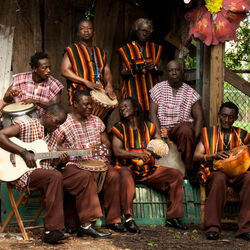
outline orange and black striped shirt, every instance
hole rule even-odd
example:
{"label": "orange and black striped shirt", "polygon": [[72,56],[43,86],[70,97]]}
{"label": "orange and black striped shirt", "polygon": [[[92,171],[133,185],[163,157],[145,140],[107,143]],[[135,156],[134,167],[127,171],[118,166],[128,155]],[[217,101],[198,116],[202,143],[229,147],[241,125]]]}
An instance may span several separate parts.
{"label": "orange and black striped shirt", "polygon": [[[237,127],[233,127],[233,131],[231,133],[230,137],[230,141],[227,143],[224,142],[224,133],[219,134],[219,126],[214,126],[210,127],[206,127],[202,128],[201,139],[201,141],[204,146],[205,150],[205,154],[215,154],[217,149],[217,152],[222,151],[227,151],[236,147],[241,146],[241,143],[245,144],[249,144],[250,142],[250,133],[242,129]],[[207,179],[207,178],[211,173],[213,170],[213,162],[211,161],[209,162],[205,162],[201,163],[200,168],[199,174],[201,183],[205,183]]]}
{"label": "orange and black striped shirt", "polygon": [[[104,68],[106,64],[106,52],[98,47],[93,47],[91,54],[88,48],[83,45],[79,43],[75,43],[65,48],[65,52],[66,52],[72,65],[73,72],[77,75],[89,81],[93,82],[97,82],[98,77],[99,79],[98,83],[104,86]],[[75,90],[80,89],[86,89],[85,85],[84,85],[67,80],[68,87],[68,91],[70,104],[72,104],[72,95]]]}
{"label": "orange and black striped shirt", "polygon": [[[148,121],[144,122],[144,132],[145,136],[143,139],[142,137],[138,130],[132,130],[134,129],[127,127],[127,129],[125,125],[123,122],[119,122],[114,125],[112,129],[112,134],[122,141],[123,143],[124,148],[126,151],[135,152],[140,152],[147,151],[146,148],[150,140],[154,139],[155,133],[156,133],[156,129],[154,124]],[[118,169],[122,166],[126,166],[132,169],[135,174],[141,176],[146,176],[150,174],[157,166],[158,165],[154,165],[154,161],[151,159],[147,161],[144,165],[139,167],[136,163],[138,160],[127,159],[121,158],[117,158],[115,168]]]}
{"label": "orange and black striped shirt", "polygon": [[[148,71],[144,74],[135,74],[129,78],[124,78],[122,92],[124,98],[128,97],[132,97],[138,101],[144,111],[149,111],[149,91],[158,81],[158,76]],[[121,58],[125,65],[127,70],[131,70],[131,65],[134,61],[137,64],[143,64],[144,61],[149,62],[153,62],[154,65],[158,67],[162,51],[162,46],[156,44],[152,42],[146,42],[145,48],[141,53],[139,48],[135,42],[128,43],[123,47],[119,48],[118,51],[121,56]]]}

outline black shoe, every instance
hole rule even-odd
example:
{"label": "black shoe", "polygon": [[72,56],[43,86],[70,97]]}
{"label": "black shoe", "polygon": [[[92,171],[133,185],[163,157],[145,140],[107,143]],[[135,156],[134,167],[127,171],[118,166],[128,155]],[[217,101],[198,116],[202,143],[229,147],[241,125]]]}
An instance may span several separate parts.
{"label": "black shoe", "polygon": [[141,232],[139,228],[133,219],[129,220],[129,221],[124,223],[125,228],[130,232],[133,233],[139,233]]}
{"label": "black shoe", "polygon": [[119,223],[113,223],[115,224],[110,224],[105,226],[105,228],[110,229],[116,232],[125,232],[127,231],[123,224]]}
{"label": "black shoe", "polygon": [[55,244],[62,240],[68,239],[67,238],[67,236],[66,236],[61,232],[57,230],[53,230],[55,231],[51,231],[48,233],[44,233],[43,240],[43,242],[51,244]]}
{"label": "black shoe", "polygon": [[250,232],[247,232],[243,233],[237,236],[237,238],[241,238],[247,241],[250,241]]}
{"label": "black shoe", "polygon": [[113,234],[109,232],[110,233],[103,233],[96,230],[93,226],[94,225],[89,225],[91,226],[87,229],[84,229],[81,225],[77,233],[77,236],[80,237],[87,236],[87,235],[91,236],[95,238],[106,238]]}
{"label": "black shoe", "polygon": [[219,233],[214,231],[210,231],[206,233],[206,238],[209,240],[217,240],[219,237]]}
{"label": "black shoe", "polygon": [[67,227],[65,231],[66,233],[71,234],[76,234],[78,232],[79,228],[80,227]]}
{"label": "black shoe", "polygon": [[175,219],[167,219],[166,222],[166,226],[168,226],[179,229],[186,230],[189,228],[183,224],[182,223],[178,218],[173,218]]}

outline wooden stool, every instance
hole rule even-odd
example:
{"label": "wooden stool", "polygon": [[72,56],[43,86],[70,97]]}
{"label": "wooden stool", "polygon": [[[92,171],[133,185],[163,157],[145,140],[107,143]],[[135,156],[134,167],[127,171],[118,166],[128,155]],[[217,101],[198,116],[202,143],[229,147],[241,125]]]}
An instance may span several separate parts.
{"label": "wooden stool", "polygon": [[[206,199],[206,190],[205,186],[201,185],[200,187],[201,199],[201,210],[200,208],[201,224],[201,225],[204,230],[205,218],[205,212],[204,214]],[[231,188],[232,187],[227,187],[227,193],[226,198],[227,202],[238,202],[239,204],[240,200],[239,193],[238,193]],[[237,223],[237,220],[235,219],[230,219],[222,218],[221,222],[224,223]],[[226,215],[226,217],[236,217],[237,215],[238,214],[225,214],[224,212],[224,216]]]}
{"label": "wooden stool", "polygon": [[[0,233],[4,232],[4,231],[12,218],[14,214],[18,222],[13,222],[14,224],[18,224],[22,234],[24,240],[28,240],[28,236],[27,235],[26,230],[31,229],[43,227],[44,226],[32,226],[35,224],[44,208],[44,206],[42,202],[41,201],[41,195],[39,196],[40,198],[39,203],[41,204],[37,212],[32,220],[27,220],[23,221],[19,213],[18,208],[21,203],[23,204],[27,204],[29,198],[32,197],[32,192],[39,190],[36,188],[26,188],[22,191],[20,193],[19,197],[17,201],[15,201],[12,189],[16,189],[15,185],[11,183],[7,183],[7,187],[10,200],[12,207],[12,209],[7,218],[0,229]],[[29,223],[29,226],[25,227],[24,228],[24,223]]]}

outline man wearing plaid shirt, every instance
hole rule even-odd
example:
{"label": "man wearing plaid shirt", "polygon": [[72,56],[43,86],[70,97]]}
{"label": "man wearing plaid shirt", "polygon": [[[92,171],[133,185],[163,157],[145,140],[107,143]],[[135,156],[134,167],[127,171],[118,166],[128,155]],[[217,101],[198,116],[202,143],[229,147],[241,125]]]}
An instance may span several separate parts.
{"label": "man wearing plaid shirt", "polygon": [[199,94],[192,88],[188,85],[182,82],[183,69],[179,62],[172,60],[167,65],[168,81],[164,81],[157,84],[154,88],[150,90],[150,96],[151,100],[150,105],[150,118],[162,135],[167,133],[168,137],[176,144],[178,149],[182,154],[182,158],[185,164],[187,174],[194,183],[193,156],[195,146],[198,141],[203,123],[203,114]]}
{"label": "man wearing plaid shirt", "polygon": [[36,52],[30,59],[30,65],[33,72],[28,72],[17,74],[13,76],[13,84],[9,87],[4,96],[4,101],[7,103],[17,102],[21,102],[25,104],[29,104],[31,103],[35,105],[37,109],[37,114],[39,118],[44,114],[44,110],[49,106],[54,103],[60,103],[62,91],[64,87],[60,82],[50,75],[50,70],[51,66],[47,54],[40,52]]}
{"label": "man wearing plaid shirt", "polygon": [[[65,210],[66,226],[70,229],[67,231],[72,232],[77,231],[78,236],[90,235],[94,237],[106,237],[107,235],[96,231],[92,226],[91,222],[102,216],[101,210],[92,173],[88,171],[78,168],[79,164],[84,164],[83,160],[90,159],[101,160],[106,164],[108,168],[103,188],[104,192],[104,206],[106,214],[106,223],[108,227],[116,231],[121,232],[126,231],[121,223],[120,204],[120,182],[119,175],[115,169],[110,165],[108,160],[105,155],[95,156],[97,157],[90,156],[73,159],[66,166],[62,173],[64,177],[64,186],[67,187],[67,178],[74,174],[76,182],[82,185],[76,185],[76,188],[71,190],[67,189],[68,193],[65,197],[74,201],[70,204],[69,199],[65,204]],[[88,91],[84,90],[77,90],[73,96],[73,108],[72,113],[68,114],[67,120],[57,131],[59,150],[71,149],[81,149],[89,147],[94,147],[102,144],[109,149],[111,145],[105,130],[105,126],[98,116],[92,116],[92,100]],[[87,183],[91,183],[92,190],[96,191],[91,193],[82,189]]]}
{"label": "man wearing plaid shirt", "polygon": [[24,120],[15,121],[13,125],[5,128],[0,131],[0,146],[7,151],[20,155],[24,160],[28,166],[26,167],[33,168],[24,174],[15,182],[18,188],[22,189],[25,187],[37,187],[44,195],[45,210],[46,210],[45,216],[43,217],[45,230],[43,241],[47,243],[56,243],[66,238],[62,232],[64,228],[64,219],[62,195],[63,189],[63,179],[61,173],[51,167],[56,167],[61,162],[68,160],[68,155],[64,153],[60,155],[60,159],[48,160],[42,160],[40,164],[42,168],[37,168],[34,154],[9,140],[8,138],[16,136],[22,141],[26,143],[30,143],[36,140],[41,139],[45,140],[48,146],[49,151],[56,151],[57,147],[57,140],[54,131],[61,124],[65,121],[66,115],[63,107],[57,104],[54,104],[47,108],[44,115],[40,120],[35,118]]}

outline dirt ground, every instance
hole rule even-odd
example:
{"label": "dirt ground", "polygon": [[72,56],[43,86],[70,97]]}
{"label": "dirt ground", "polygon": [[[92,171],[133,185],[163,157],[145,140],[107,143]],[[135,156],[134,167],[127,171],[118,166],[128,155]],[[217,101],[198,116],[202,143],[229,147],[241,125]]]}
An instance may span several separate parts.
{"label": "dirt ground", "polygon": [[[189,231],[182,231],[161,226],[140,226],[142,232],[141,234],[121,233],[123,234],[113,233],[111,237],[107,239],[94,239],[90,237],[77,238],[75,235],[71,236],[61,244],[53,245],[42,243],[41,238],[42,230],[30,231],[29,232],[30,241],[24,241],[19,233],[0,234],[0,249],[61,249],[98,249],[102,250],[123,249],[199,249],[228,249],[226,250],[235,249],[250,249],[250,242],[247,242],[241,239],[235,238],[236,226],[232,225],[223,228],[222,234],[219,240],[215,241],[207,241],[203,232],[197,225],[189,225]],[[102,228],[99,230],[108,231]],[[12,233],[16,230],[12,229]]]}

